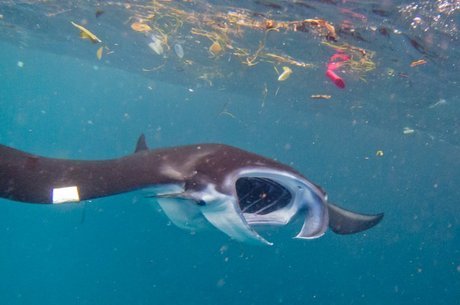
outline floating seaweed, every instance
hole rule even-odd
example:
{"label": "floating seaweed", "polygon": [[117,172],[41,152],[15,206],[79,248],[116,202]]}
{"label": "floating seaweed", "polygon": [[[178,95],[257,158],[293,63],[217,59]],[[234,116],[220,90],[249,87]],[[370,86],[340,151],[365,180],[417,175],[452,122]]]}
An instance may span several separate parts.
{"label": "floating seaweed", "polygon": [[[276,43],[287,39],[313,39],[334,50],[348,55],[349,59],[343,62],[340,68],[341,72],[347,70],[359,73],[359,77],[365,79],[362,75],[376,68],[372,58],[373,52],[340,42],[340,31],[330,22],[323,18],[309,18],[293,20],[286,16],[279,15],[276,20],[275,15],[259,13],[247,9],[219,6],[210,7],[203,3],[196,3],[159,0],[145,3],[135,2],[120,4],[130,14],[124,23],[134,31],[144,35],[147,39],[146,45],[156,54],[162,56],[163,62],[152,68],[142,68],[143,71],[155,71],[168,66],[172,54],[183,60],[185,46],[190,51],[187,55],[187,60],[180,61],[184,65],[194,65],[194,69],[186,69],[191,76],[212,86],[214,78],[210,76],[215,72],[220,74],[219,78],[232,78],[242,66],[251,69],[259,69],[259,65],[271,67],[282,67],[283,69],[278,75],[278,81],[284,81],[289,78],[295,66],[297,73],[304,73],[305,69],[317,68],[315,64],[308,62],[310,52],[304,52],[290,48],[283,48],[284,44]],[[339,71],[327,68],[326,74],[338,87],[344,87],[345,83],[339,76]],[[73,23],[81,32],[82,38],[89,39],[95,43],[102,41],[88,29]],[[101,59],[105,49],[98,49],[97,58]],[[269,77],[266,73],[260,77]],[[296,77],[296,82],[302,79]]]}

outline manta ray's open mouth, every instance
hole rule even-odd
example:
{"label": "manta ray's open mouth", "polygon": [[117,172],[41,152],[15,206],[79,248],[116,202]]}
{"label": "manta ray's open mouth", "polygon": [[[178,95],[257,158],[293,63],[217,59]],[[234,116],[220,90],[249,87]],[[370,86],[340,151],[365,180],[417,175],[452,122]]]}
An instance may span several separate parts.
{"label": "manta ray's open mouth", "polygon": [[[163,196],[159,202],[165,212],[174,223],[182,228],[195,229],[203,227],[209,223],[234,239],[259,244],[271,245],[272,243],[268,241],[258,233],[259,229],[269,233],[271,237],[278,232],[278,228],[288,226],[287,231],[297,230],[298,219],[303,219],[303,225],[296,237],[306,239],[315,238],[321,236],[327,228],[328,218],[325,194],[304,178],[284,171],[267,168],[246,168],[228,175],[226,179],[220,187],[223,191],[216,189],[214,184],[210,183],[203,189],[192,192],[183,191],[178,193],[171,193],[167,197]],[[189,204],[177,200],[177,198],[185,199]]]}
{"label": "manta ray's open mouth", "polygon": [[240,208],[243,213],[250,214],[265,215],[282,209],[289,205],[292,201],[293,197],[290,191],[279,183],[269,178],[251,177],[241,177],[236,182],[236,189]]}

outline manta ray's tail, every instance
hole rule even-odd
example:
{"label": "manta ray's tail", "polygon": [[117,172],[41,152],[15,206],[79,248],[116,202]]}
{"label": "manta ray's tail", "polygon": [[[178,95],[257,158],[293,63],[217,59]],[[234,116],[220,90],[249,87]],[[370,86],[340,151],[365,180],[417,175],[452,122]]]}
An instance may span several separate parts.
{"label": "manta ray's tail", "polygon": [[328,203],[329,222],[329,226],[332,231],[338,234],[351,234],[360,232],[368,229],[378,224],[382,219],[384,215],[383,213],[372,215],[361,214],[347,210],[332,204]]}

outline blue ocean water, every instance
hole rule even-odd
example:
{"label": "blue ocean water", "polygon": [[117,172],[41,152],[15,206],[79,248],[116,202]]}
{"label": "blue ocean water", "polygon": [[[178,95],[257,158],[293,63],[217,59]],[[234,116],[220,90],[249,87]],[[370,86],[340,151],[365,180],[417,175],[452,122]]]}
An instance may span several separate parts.
{"label": "blue ocean water", "polygon": [[[227,90],[213,86],[194,86],[192,80],[171,81],[171,77],[182,78],[181,69],[150,77],[101,61],[74,56],[71,50],[46,50],[0,41],[0,76],[2,81],[0,93],[0,143],[44,156],[79,159],[99,159],[114,158],[132,153],[138,136],[145,132],[150,148],[208,142],[226,143],[273,158],[294,167],[327,190],[330,200],[351,209],[369,213],[384,212],[386,217],[377,227],[357,235],[341,236],[330,233],[316,240],[278,239],[273,247],[257,247],[234,241],[216,230],[191,234],[172,225],[156,204],[146,199],[140,191],[68,205],[35,205],[0,199],[0,304],[368,304],[458,304],[460,299],[460,168],[457,112],[458,88],[440,79],[433,83],[417,84],[424,88],[433,86],[432,95],[423,99],[417,90],[399,88],[407,82],[404,77],[373,90],[378,82],[360,83],[356,79],[346,91],[335,88],[323,78],[314,79],[297,93],[268,82],[269,95],[261,94],[263,87]],[[399,105],[377,103],[392,94],[404,98],[404,115],[399,116]],[[307,96],[320,91],[332,92],[334,99],[313,102]],[[415,122],[418,118],[414,134],[404,133],[402,126]],[[90,44],[75,37],[82,54]],[[426,81],[437,76],[427,74],[413,76]],[[432,106],[443,97],[449,97],[446,102]],[[305,100],[294,98],[304,90]],[[453,52],[448,61],[459,61]],[[362,105],[366,110],[365,114],[358,112]],[[383,156],[375,155],[381,149]]]}

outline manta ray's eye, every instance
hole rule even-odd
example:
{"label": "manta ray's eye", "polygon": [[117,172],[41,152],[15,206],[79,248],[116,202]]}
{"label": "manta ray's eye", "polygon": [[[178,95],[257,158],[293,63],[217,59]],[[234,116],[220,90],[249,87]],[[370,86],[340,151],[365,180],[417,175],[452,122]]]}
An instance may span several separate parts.
{"label": "manta ray's eye", "polygon": [[253,213],[263,215],[276,211],[285,207],[291,202],[292,198],[290,191],[276,181],[267,178],[251,177],[241,177],[236,182],[236,189],[240,208],[243,213]]}

